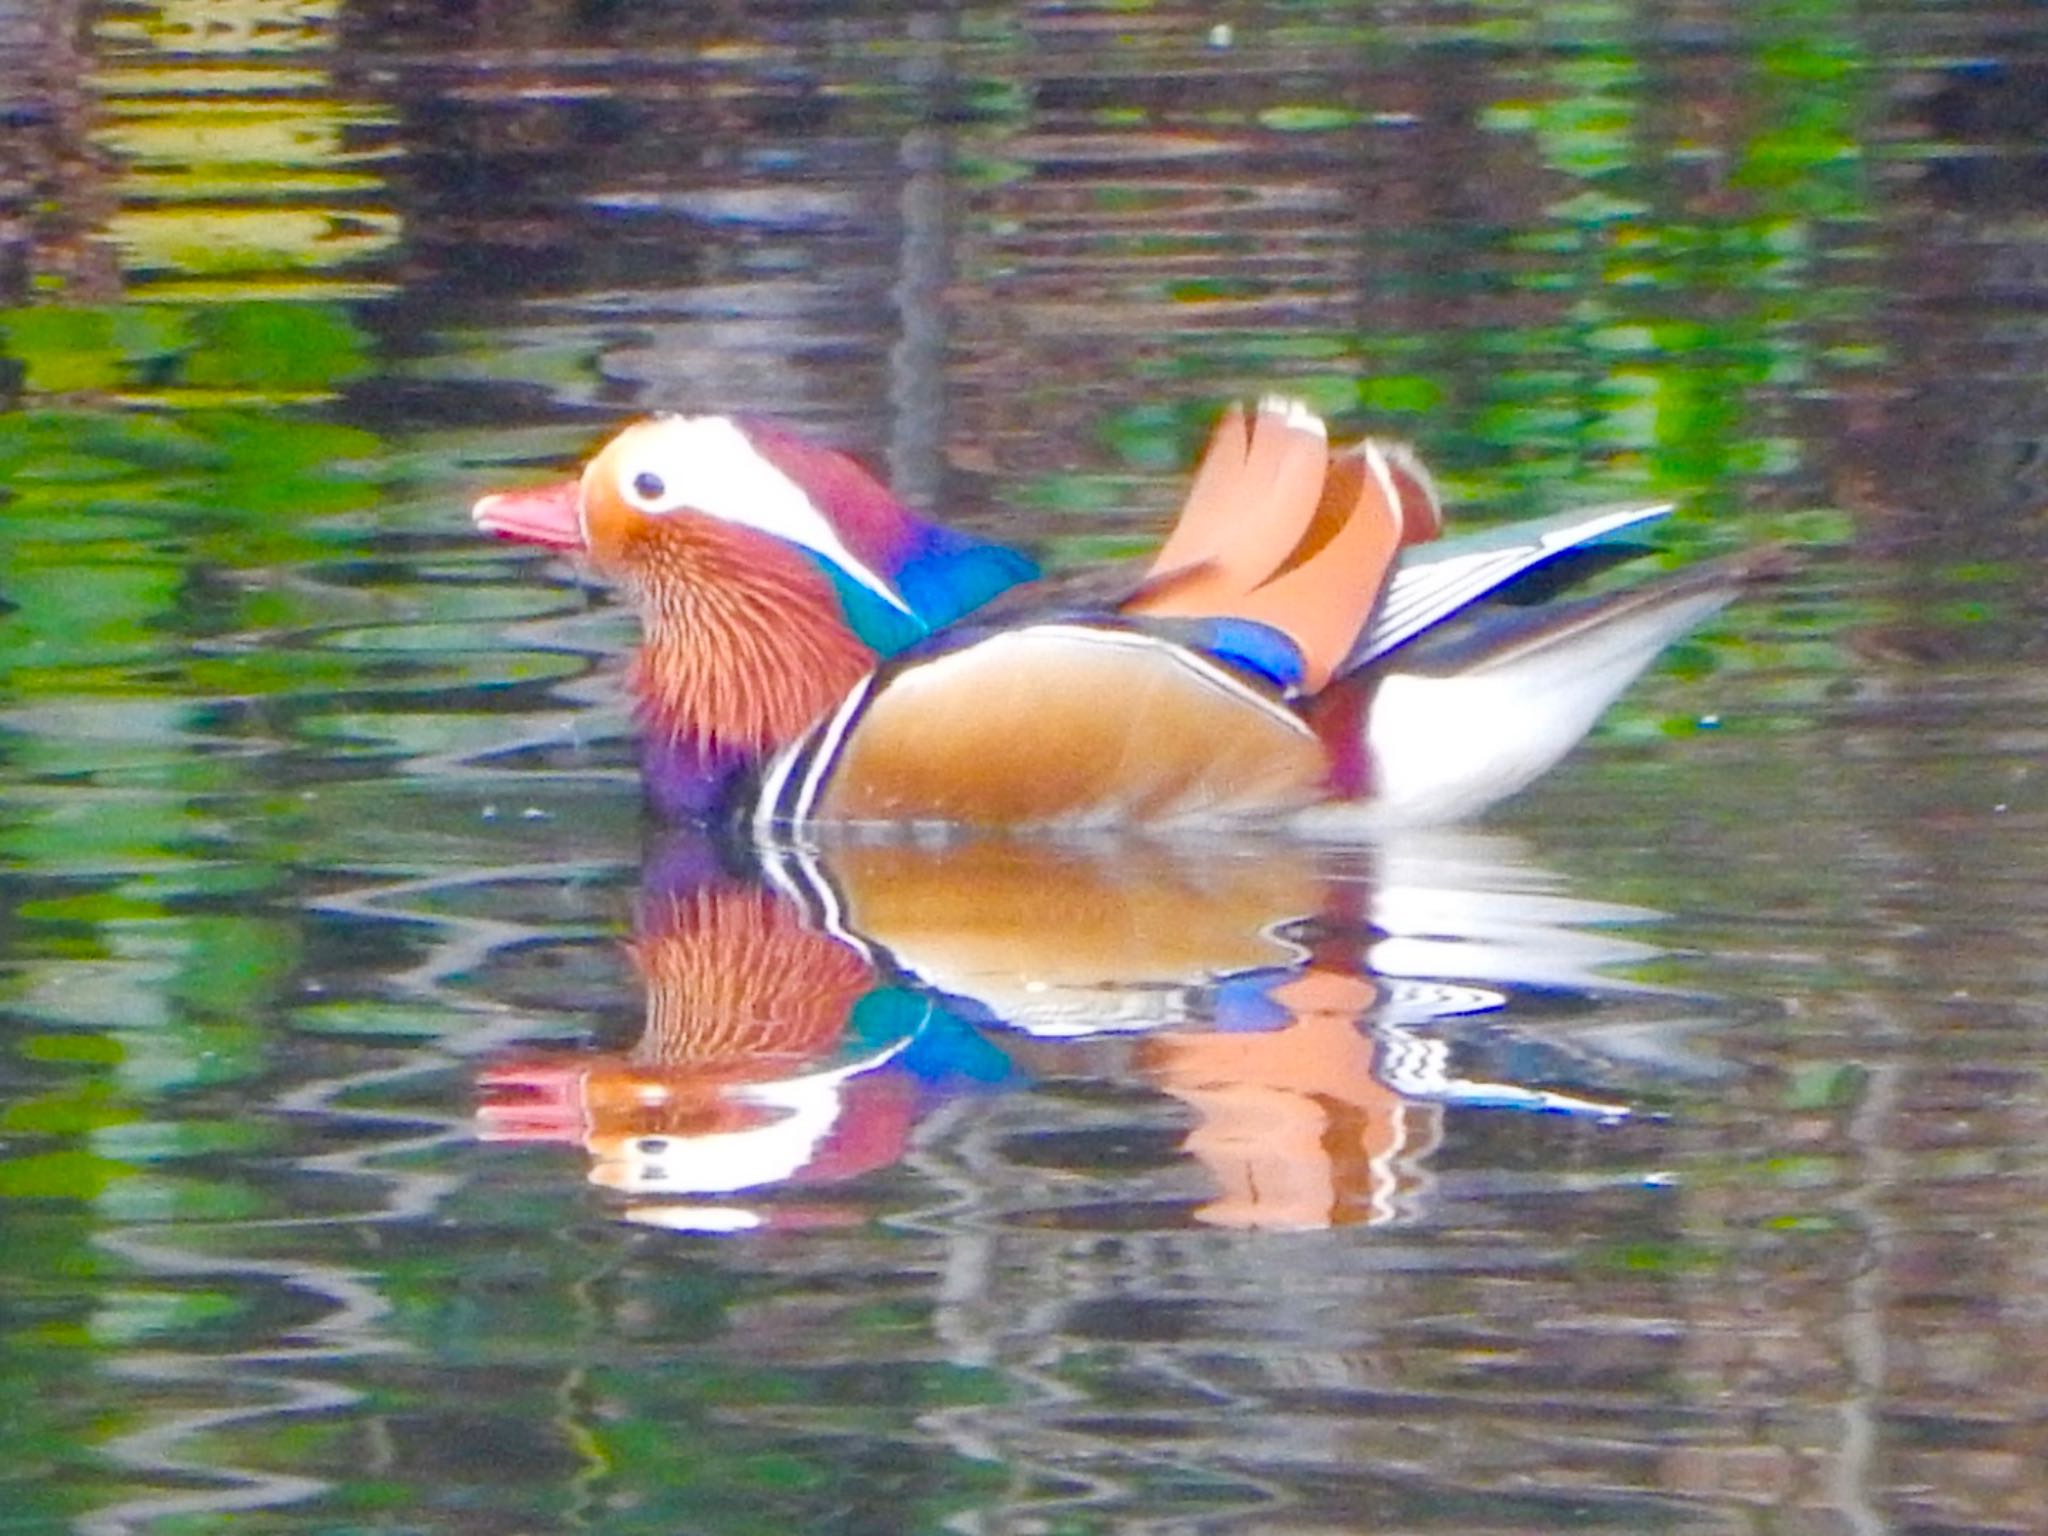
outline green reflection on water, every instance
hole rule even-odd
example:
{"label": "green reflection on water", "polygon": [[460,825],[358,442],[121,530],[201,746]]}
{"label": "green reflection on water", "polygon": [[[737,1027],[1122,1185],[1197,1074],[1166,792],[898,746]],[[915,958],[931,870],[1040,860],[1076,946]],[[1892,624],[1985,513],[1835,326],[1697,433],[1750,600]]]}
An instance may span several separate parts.
{"label": "green reflection on water", "polygon": [[[1137,403],[1107,414],[1101,433],[1124,466],[1143,471],[1185,462],[1198,446],[1214,406],[1190,399],[1190,380],[1214,394],[1285,386],[1351,428],[1418,436],[1467,516],[1515,515],[1572,501],[1668,496],[1681,504],[1671,544],[1720,548],[1766,536],[1839,543],[1845,524],[1746,515],[1739,529],[1727,520],[1754,488],[1807,470],[1797,426],[1782,415],[1788,392],[1822,393],[1885,361],[1878,290],[1859,265],[1859,231],[1875,218],[1868,167],[1857,149],[1856,126],[1871,120],[1875,80],[1853,11],[1837,4],[1774,6],[1743,14],[1744,87],[1720,121],[1673,122],[1665,101],[1681,58],[1646,54],[1637,7],[1613,1],[1503,16],[1538,62],[1476,115],[1484,133],[1529,145],[1553,192],[1534,222],[1503,223],[1492,242],[1444,247],[1415,281],[1425,292],[1527,294],[1543,317],[1506,326],[1406,329],[1367,322],[1355,329],[1233,328],[1203,321],[1200,303],[1266,291],[1250,272],[1174,278],[1161,294],[1189,308],[1190,334],[1146,370],[1174,381],[1177,404]],[[1129,502],[1123,472],[1061,471],[1022,492],[1034,506],[1085,514]],[[1334,105],[1270,108],[1268,125],[1359,151],[1365,143],[1353,113]],[[1133,231],[1118,249],[1186,259],[1212,237],[1193,224]]]}
{"label": "green reflection on water", "polygon": [[[396,248],[401,228],[381,210],[219,209],[226,191],[347,199],[376,187],[346,137],[391,119],[377,110],[141,108],[145,69],[104,136],[164,204],[110,223],[139,280],[132,298],[0,311],[0,341],[23,407],[0,417],[0,892],[10,929],[0,1195],[9,1201],[0,1357],[10,1388],[7,1496],[18,1519],[52,1526],[119,1493],[122,1478],[95,1451],[178,1401],[225,1396],[219,1379],[140,1388],[103,1372],[145,1353],[297,1349],[317,1286],[254,1267],[271,1255],[361,1281],[382,1308],[348,1340],[407,1346],[405,1365],[312,1364],[364,1394],[328,1421],[274,1417],[188,1446],[205,1463],[296,1465],[332,1481],[319,1518],[417,1509],[422,1498],[615,1529],[795,1530],[834,1519],[854,1487],[919,1530],[1015,1493],[1024,1476],[992,1455],[935,1454],[922,1415],[1010,1401],[1024,1375],[940,1364],[914,1261],[867,1251],[854,1303],[686,1247],[635,1249],[604,1228],[566,1175],[441,1191],[433,1219],[390,1220],[374,1194],[323,1220],[375,1177],[362,1167],[301,1167],[338,1144],[374,1163],[378,1134],[431,1138],[457,1090],[370,1082],[342,1107],[280,1109],[278,1083],[378,1068],[472,1034],[476,1014],[399,983],[440,938],[423,899],[404,937],[353,941],[332,994],[301,990],[323,957],[322,895],[504,855],[378,790],[421,760],[495,742],[486,694],[575,673],[579,660],[508,645],[502,623],[555,602],[532,572],[483,580],[404,544],[460,525],[449,438],[399,444],[352,421],[344,389],[397,371],[340,291],[382,291],[357,265]],[[1057,515],[1063,555],[1129,552],[1138,540],[1115,522],[1175,482],[1224,395],[1285,384],[1356,428],[1417,436],[1475,518],[1644,493],[1685,502],[1673,544],[1720,548],[1768,535],[1839,545],[1847,522],[1828,509],[1734,513],[1808,468],[1792,403],[1885,363],[1888,348],[1856,245],[1877,211],[1860,143],[1878,88],[1847,7],[1819,4],[1746,11],[1728,120],[1672,125],[1659,97],[1677,60],[1649,57],[1635,6],[1482,4],[1444,22],[1444,40],[1527,50],[1489,70],[1476,124],[1526,168],[1537,204],[1418,233],[1393,220],[1370,256],[1412,245],[1408,267],[1370,267],[1364,301],[1340,315],[1257,310],[1308,291],[1299,271],[1164,271],[1189,251],[1229,268],[1298,232],[1116,224],[1173,212],[1184,190],[1108,182],[1087,198],[1089,267],[1061,281],[1137,297],[1117,406],[1098,414],[1097,468],[1042,474],[1018,499]],[[1668,751],[1674,733],[1712,739],[1691,692],[1651,683],[1607,727],[1625,753],[1577,769],[1585,801],[1613,807],[1728,805],[1715,758]],[[1834,637],[1868,615],[1846,601],[1675,652],[1667,679],[1714,667],[1770,670],[1784,716],[1731,729],[1788,731],[1847,671]],[[521,327],[453,318],[406,377],[592,387],[607,322]],[[1377,152],[1376,102],[1316,99],[1291,67],[1208,109],[1214,127],[1259,129],[1295,154]],[[965,80],[956,111],[975,126],[952,185],[964,204],[1032,185],[1039,162],[1005,136],[1043,126],[1038,81]],[[1724,886],[1708,827],[1692,867],[1621,870],[1602,895],[1752,907],[1773,893]],[[1685,1238],[1587,1247],[1586,1267],[1683,1276],[1726,1262],[1726,1244]],[[261,51],[312,52],[333,7],[219,6]],[[1949,573],[1958,591],[1936,623],[2026,614],[2024,581],[1997,565]],[[104,1240],[173,1228],[201,1273],[157,1275]],[[1846,1113],[1856,1097],[1831,1060],[1787,1081],[1790,1109]],[[1017,16],[976,8],[961,26],[1021,69],[1035,48]],[[1349,48],[1370,30],[1296,6],[1290,44]],[[479,1169],[427,1140],[383,1159],[383,1171]],[[1095,132],[1161,133],[1149,106],[1089,108]],[[1798,804],[1803,761],[1789,757],[1743,804]],[[322,90],[324,76],[272,68],[237,76],[249,91]],[[1864,872],[1798,876],[1850,914]],[[589,839],[631,856],[630,791]],[[1825,1160],[1763,1171],[1831,1192],[1844,1176]],[[163,69],[164,92],[218,93],[218,72]],[[189,5],[155,36],[180,48],[210,33]],[[1403,294],[1453,303],[1443,319],[1399,313]],[[1235,164],[1192,172],[1206,210]],[[373,793],[312,799],[335,775],[360,776]],[[219,122],[212,163],[195,165],[191,129]],[[574,1036],[592,1022],[565,1010],[532,1026]],[[906,1291],[898,1305],[865,1299],[883,1274]],[[414,471],[429,489],[417,504],[392,493]],[[1643,973],[1695,980],[1692,959]],[[1056,395],[1076,379],[1014,381]]]}

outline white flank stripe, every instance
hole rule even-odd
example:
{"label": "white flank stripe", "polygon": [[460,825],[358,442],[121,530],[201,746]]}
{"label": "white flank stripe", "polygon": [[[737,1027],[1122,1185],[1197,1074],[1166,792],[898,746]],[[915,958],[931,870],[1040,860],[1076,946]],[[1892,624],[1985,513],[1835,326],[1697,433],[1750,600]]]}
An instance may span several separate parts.
{"label": "white flank stripe", "polygon": [[775,823],[774,809],[780,799],[789,777],[803,756],[806,745],[812,740],[816,727],[785,748],[773,759],[758,791],[751,821],[757,837],[766,833]]}
{"label": "white flank stripe", "polygon": [[832,768],[848,730],[875,685],[876,674],[871,673],[847,696],[817,738],[809,771],[789,814],[790,823],[798,825],[807,822]]}

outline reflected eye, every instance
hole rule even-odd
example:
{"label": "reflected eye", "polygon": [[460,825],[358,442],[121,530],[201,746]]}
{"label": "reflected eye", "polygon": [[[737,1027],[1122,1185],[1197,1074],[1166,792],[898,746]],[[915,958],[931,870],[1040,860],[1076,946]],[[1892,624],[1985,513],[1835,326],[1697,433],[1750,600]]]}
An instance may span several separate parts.
{"label": "reflected eye", "polygon": [[641,500],[651,503],[660,501],[665,494],[665,483],[660,476],[651,472],[641,472],[635,476],[632,482],[632,489]]}

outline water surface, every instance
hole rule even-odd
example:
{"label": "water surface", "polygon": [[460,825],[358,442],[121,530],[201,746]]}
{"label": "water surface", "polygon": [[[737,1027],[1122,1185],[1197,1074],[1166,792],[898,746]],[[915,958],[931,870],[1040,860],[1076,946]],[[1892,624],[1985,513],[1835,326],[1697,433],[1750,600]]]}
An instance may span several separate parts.
{"label": "water surface", "polygon": [[[0,1496],[10,1531],[597,1529],[607,1531],[2018,1531],[2038,1525],[2044,1487],[2043,734],[2043,27],[2002,6],[1438,6],[644,7],[142,0],[0,14],[1,167],[0,970]],[[543,556],[473,539],[464,510],[478,490],[551,474],[636,410],[758,409],[860,451],[912,499],[1064,562],[1144,547],[1221,400],[1278,387],[1424,451],[1468,523],[1600,499],[1674,497],[1672,551],[1795,543],[1802,573],[1677,649],[1562,770],[1480,826],[1351,849],[1221,838],[1180,844],[722,851],[643,823],[614,663],[630,629],[611,600]]]}

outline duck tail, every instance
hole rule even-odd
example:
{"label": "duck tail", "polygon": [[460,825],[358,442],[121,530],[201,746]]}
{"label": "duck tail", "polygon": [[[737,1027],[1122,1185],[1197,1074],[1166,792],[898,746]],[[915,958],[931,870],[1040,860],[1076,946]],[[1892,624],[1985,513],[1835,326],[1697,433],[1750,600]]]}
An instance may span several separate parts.
{"label": "duck tail", "polygon": [[[1783,575],[1793,562],[1783,549],[1763,548],[1681,570],[1625,590],[1525,609],[1483,610],[1453,635],[1415,647],[1345,682],[1320,699],[1314,721],[1335,764],[1356,763],[1361,782],[1343,787],[1370,797],[1375,823],[1437,822],[1466,816],[1518,790],[1548,770],[1585,736],[1605,709],[1665,648],[1758,583]],[[1337,708],[1339,695],[1361,692],[1361,708]],[[1358,739],[1331,740],[1331,732],[1349,723]]]}

